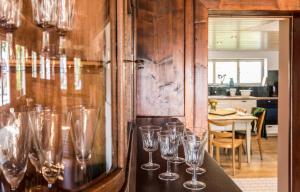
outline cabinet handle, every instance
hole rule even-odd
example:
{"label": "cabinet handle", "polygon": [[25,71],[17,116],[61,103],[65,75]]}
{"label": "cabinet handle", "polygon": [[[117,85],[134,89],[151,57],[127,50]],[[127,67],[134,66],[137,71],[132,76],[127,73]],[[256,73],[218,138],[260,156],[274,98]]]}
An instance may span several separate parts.
{"label": "cabinet handle", "polygon": [[243,100],[245,101],[241,101],[245,103],[246,102],[248,101]]}

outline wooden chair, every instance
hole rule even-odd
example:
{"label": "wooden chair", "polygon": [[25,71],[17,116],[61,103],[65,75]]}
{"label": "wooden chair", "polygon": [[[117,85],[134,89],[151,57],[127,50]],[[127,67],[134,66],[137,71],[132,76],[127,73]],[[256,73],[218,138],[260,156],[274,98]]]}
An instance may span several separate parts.
{"label": "wooden chair", "polygon": [[[241,168],[242,148],[243,139],[236,139],[235,136],[235,125],[234,121],[214,121],[208,120],[209,134],[209,151],[211,156],[213,157],[213,147],[217,148],[216,149],[216,160],[220,165],[220,148],[228,149],[232,149],[232,157],[233,177],[235,174],[235,154],[237,147],[239,153],[238,157],[239,163],[239,168]],[[214,126],[220,127],[224,127],[231,126],[232,128],[231,132],[223,131],[212,131],[211,128],[212,124]]]}
{"label": "wooden chair", "polygon": [[[261,134],[264,122],[265,121],[266,111],[263,111],[258,118],[256,126],[257,127],[257,131],[256,132],[252,132],[252,136],[251,134],[253,140],[257,140],[259,148],[261,160],[263,160],[263,154],[262,145],[262,141]],[[243,132],[237,132],[236,134],[236,138],[245,140],[246,138],[246,134]]]}

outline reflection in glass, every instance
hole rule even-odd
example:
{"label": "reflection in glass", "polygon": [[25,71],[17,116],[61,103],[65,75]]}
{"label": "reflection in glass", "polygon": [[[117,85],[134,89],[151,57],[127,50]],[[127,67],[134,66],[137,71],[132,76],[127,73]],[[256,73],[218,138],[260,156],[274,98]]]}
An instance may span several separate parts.
{"label": "reflection in glass", "polygon": [[16,76],[17,90],[21,95],[25,95],[26,93],[26,84],[25,61],[25,48],[22,46],[17,45],[16,48]]}
{"label": "reflection in glass", "polygon": [[46,57],[45,61],[46,63],[46,79],[49,80],[51,79],[51,62],[49,57]]}
{"label": "reflection in glass", "polygon": [[76,58],[75,56],[74,61],[74,82],[75,90],[81,90],[82,86],[81,75],[81,60],[80,58]]}
{"label": "reflection in glass", "polygon": [[36,52],[32,51],[32,76],[33,78],[37,78],[37,56]]}
{"label": "reflection in glass", "polygon": [[45,79],[45,61],[44,56],[40,55],[40,79]]}
{"label": "reflection in glass", "polygon": [[65,55],[61,55],[63,56],[60,56],[60,78],[61,90],[67,90],[67,59]]}

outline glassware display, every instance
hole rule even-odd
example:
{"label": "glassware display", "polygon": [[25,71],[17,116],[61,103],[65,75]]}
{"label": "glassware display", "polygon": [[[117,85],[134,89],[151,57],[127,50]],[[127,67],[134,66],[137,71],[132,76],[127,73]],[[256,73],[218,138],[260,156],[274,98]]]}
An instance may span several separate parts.
{"label": "glassware display", "polygon": [[150,125],[146,126],[143,126],[139,127],[139,129],[141,133],[143,144],[143,149],[149,153],[149,162],[145,164],[141,165],[141,169],[149,171],[152,170],[156,170],[160,168],[160,165],[155,163],[153,163],[152,157],[152,153],[156,151],[157,151],[159,142],[158,141],[158,132],[161,131],[162,128],[159,126],[154,126]]}
{"label": "glassware display", "polygon": [[95,133],[98,126],[99,118],[99,114],[100,110],[97,108],[92,107],[76,106],[71,109],[69,115],[71,126],[70,132],[75,153],[77,161],[80,165],[83,171],[86,167],[87,162],[91,159],[92,154],[92,150],[94,142]]}
{"label": "glassware display", "polygon": [[182,185],[186,188],[192,190],[201,190],[205,188],[206,184],[200,181],[197,181],[197,177],[196,170],[199,165],[203,163],[205,147],[207,142],[207,133],[203,131],[203,135],[192,136],[186,135],[182,138],[183,145],[184,147],[184,151],[186,163],[187,165],[192,167],[193,169],[193,175],[192,180],[188,181],[187,181]]}
{"label": "glassware display", "polygon": [[28,120],[28,114],[25,112],[12,112],[14,113],[6,112],[10,113],[6,118],[6,124],[1,130],[0,134],[2,139],[1,140],[0,152],[1,168],[4,176],[7,181],[10,185],[12,190],[16,190],[24,177],[25,173],[27,169],[28,155],[30,147],[30,136],[31,132],[29,131]]}
{"label": "glassware display", "polygon": [[47,180],[49,189],[55,183],[61,171],[62,155],[63,157],[62,148],[62,128],[63,114],[57,113],[56,111],[52,111],[49,109],[39,111],[34,111],[30,112],[29,119],[30,119],[31,127],[33,130],[33,136],[37,146],[38,150],[38,156],[41,163],[42,168],[42,173],[43,177]]}
{"label": "glassware display", "polygon": [[63,1],[58,1],[58,13],[57,26],[56,26],[58,34],[59,34],[59,53],[60,55],[65,54],[65,44],[66,38],[65,40],[66,33],[72,30],[73,26],[74,8],[75,4],[75,0],[65,0]]}
{"label": "glassware display", "polygon": [[170,162],[174,157],[178,151],[178,146],[180,141],[181,135],[181,133],[179,132],[174,133],[173,131],[168,130],[166,131],[162,131],[158,132],[158,135],[160,147],[161,157],[166,160],[167,160],[167,171],[163,173],[159,174],[159,179],[163,180],[167,180],[171,181],[176,180],[179,178],[179,175],[176,173],[171,172],[170,163]]}
{"label": "glassware display", "polygon": [[[166,123],[166,125],[167,129],[173,131],[173,132],[175,135],[178,131],[178,133],[183,134],[184,130],[185,130],[185,126],[181,122],[177,122],[173,121],[175,122],[170,122]],[[175,158],[172,158],[171,162],[176,164],[180,164],[185,162],[185,159],[181,157],[178,156],[178,149],[177,147],[177,151],[174,157]],[[181,144],[181,140],[179,144],[179,145]]]}

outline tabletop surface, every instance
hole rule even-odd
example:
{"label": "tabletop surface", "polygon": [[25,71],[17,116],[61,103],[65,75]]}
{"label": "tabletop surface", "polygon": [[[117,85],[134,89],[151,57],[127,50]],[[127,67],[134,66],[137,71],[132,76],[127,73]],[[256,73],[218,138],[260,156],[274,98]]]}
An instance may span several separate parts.
{"label": "tabletop surface", "polygon": [[[160,164],[161,168],[157,170],[153,171],[145,171],[140,168],[141,164],[148,162],[148,153],[145,151],[143,149],[140,132],[138,133],[137,152],[137,160],[136,191],[139,192],[191,192],[191,190],[188,190],[183,187],[183,183],[186,181],[191,180],[192,176],[185,171],[188,165],[184,164],[178,165],[171,164],[171,170],[179,174],[180,178],[175,181],[163,181],[157,178],[159,174],[166,171],[166,166],[167,162],[161,158],[159,150],[153,153],[153,162]],[[207,192],[241,192],[238,186],[232,181],[230,177],[225,174],[224,172],[210,156],[206,153],[204,162],[203,166],[207,171],[204,175],[198,176],[198,180],[206,183],[207,187],[200,191]],[[179,151],[180,151],[179,156],[183,156],[183,150],[181,145]]]}
{"label": "tabletop surface", "polygon": [[242,115],[237,113],[236,114],[230,115],[221,116],[219,115],[215,115],[209,114],[208,117],[209,120],[257,120],[258,118],[250,114],[242,114]]}

